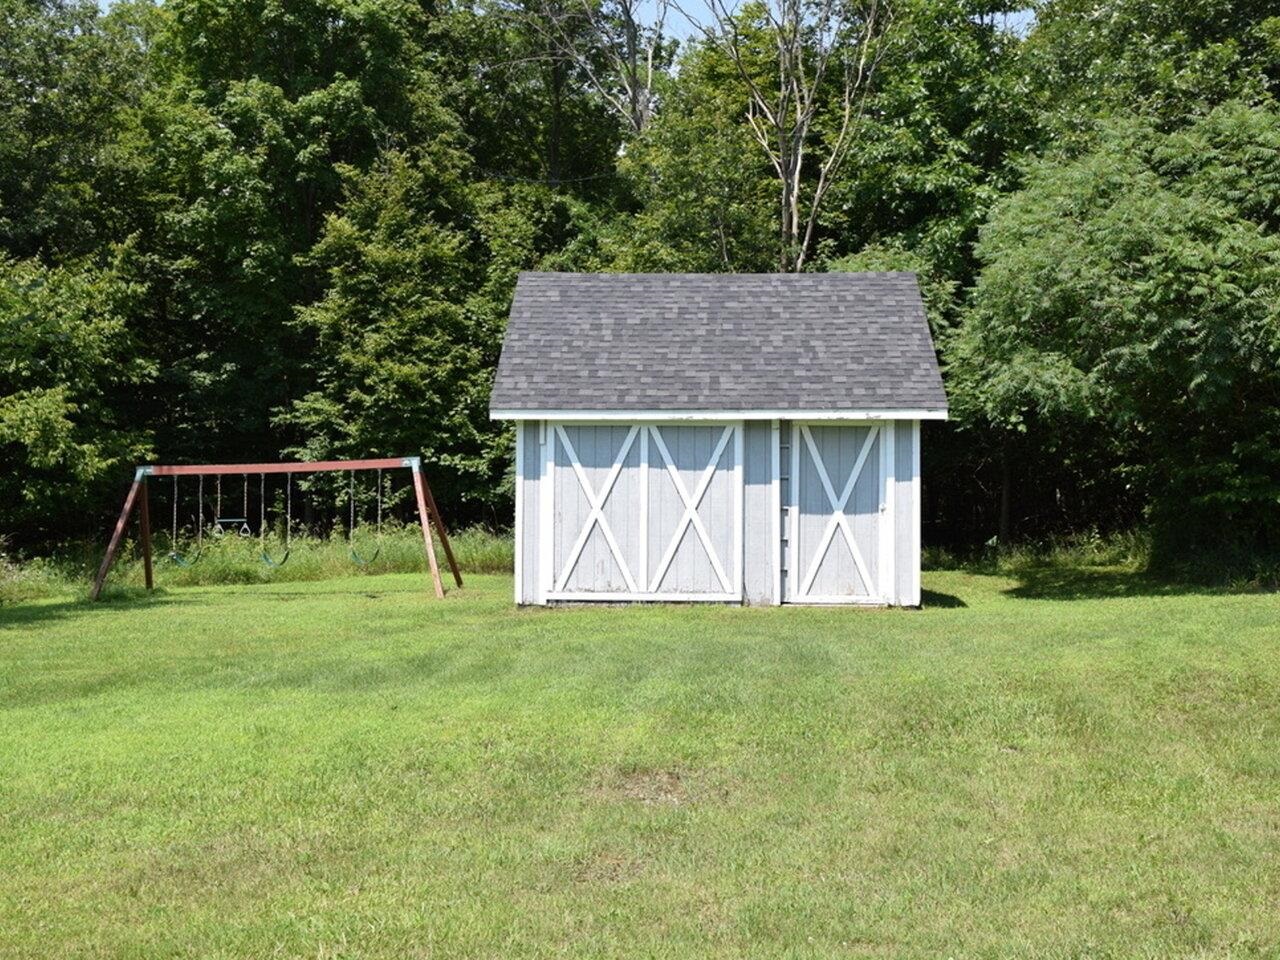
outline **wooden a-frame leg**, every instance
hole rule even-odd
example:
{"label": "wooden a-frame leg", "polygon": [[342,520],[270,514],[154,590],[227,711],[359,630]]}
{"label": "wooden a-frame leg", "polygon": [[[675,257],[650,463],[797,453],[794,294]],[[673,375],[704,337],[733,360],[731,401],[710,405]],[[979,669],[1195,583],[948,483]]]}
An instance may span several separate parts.
{"label": "wooden a-frame leg", "polygon": [[141,541],[143,552],[145,584],[146,589],[150,591],[154,589],[153,576],[151,530],[149,510],[149,494],[148,485],[144,479],[140,492],[140,505],[139,514]]}
{"label": "wooden a-frame leg", "polygon": [[109,542],[106,553],[91,588],[90,600],[98,599],[108,573],[114,561],[143,482],[142,478],[135,478],[130,488]]}
{"label": "wooden a-frame leg", "polygon": [[444,523],[436,504],[428,482],[423,476],[422,481],[427,505],[455,580],[456,585],[461,588],[463,583],[459,567],[454,556]]}
{"label": "wooden a-frame leg", "polygon": [[428,512],[424,490],[424,485],[421,471],[415,467],[412,472],[420,523],[424,539],[424,544],[435,594],[438,599],[443,599],[444,593],[428,519]]}

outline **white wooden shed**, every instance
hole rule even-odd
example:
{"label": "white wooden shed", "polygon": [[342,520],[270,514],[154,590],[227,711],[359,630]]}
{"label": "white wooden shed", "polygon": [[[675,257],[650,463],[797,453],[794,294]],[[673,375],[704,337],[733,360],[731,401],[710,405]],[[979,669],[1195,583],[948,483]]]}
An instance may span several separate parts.
{"label": "white wooden shed", "polygon": [[946,399],[916,280],[912,273],[722,275],[524,273],[519,278],[491,399],[491,417],[516,421],[516,601],[523,604],[587,601],[685,601],[916,606],[920,603],[920,422],[947,417]]}

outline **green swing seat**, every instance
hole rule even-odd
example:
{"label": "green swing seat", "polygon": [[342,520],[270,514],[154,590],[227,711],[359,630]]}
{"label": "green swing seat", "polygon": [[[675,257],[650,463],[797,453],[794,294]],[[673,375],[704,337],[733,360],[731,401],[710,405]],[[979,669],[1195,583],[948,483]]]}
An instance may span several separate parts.
{"label": "green swing seat", "polygon": [[353,562],[360,566],[368,566],[377,560],[381,551],[382,505],[382,470],[379,468],[377,476],[377,541],[373,553],[367,557],[361,555],[356,549],[352,538],[356,528],[356,503],[354,470],[349,472],[349,520],[347,534],[349,553]]}
{"label": "green swing seat", "polygon": [[265,532],[267,528],[266,515],[266,494],[265,473],[260,474],[259,493],[260,515],[259,521],[260,553],[261,564],[274,569],[282,567],[287,563],[291,554],[290,535],[293,526],[292,515],[292,474],[286,475],[286,504],[284,553],[277,559],[272,556],[266,546]]}
{"label": "green swing seat", "polygon": [[355,563],[361,566],[366,566],[376,561],[380,553],[381,545],[377,545],[372,555],[367,558],[363,557],[356,551],[354,547],[349,547],[349,552],[352,559]]}
{"label": "green swing seat", "polygon": [[273,568],[278,568],[284,566],[287,562],[291,552],[291,548],[287,548],[279,560],[272,557],[267,550],[263,549],[261,553],[261,561],[266,565]]}
{"label": "green swing seat", "polygon": [[167,556],[168,561],[173,564],[180,567],[190,567],[197,563],[200,559],[203,552],[202,547],[196,549],[194,556],[188,556],[175,549],[170,551]]}
{"label": "green swing seat", "polygon": [[203,477],[200,477],[198,492],[198,508],[201,515],[197,522],[197,537],[194,555],[182,551],[177,548],[177,543],[179,526],[178,505],[178,478],[175,474],[173,478],[173,490],[172,505],[173,513],[170,540],[170,550],[167,555],[167,559],[171,564],[181,567],[190,567],[199,561],[203,552],[203,545],[201,537],[203,530],[200,525],[203,521]]}

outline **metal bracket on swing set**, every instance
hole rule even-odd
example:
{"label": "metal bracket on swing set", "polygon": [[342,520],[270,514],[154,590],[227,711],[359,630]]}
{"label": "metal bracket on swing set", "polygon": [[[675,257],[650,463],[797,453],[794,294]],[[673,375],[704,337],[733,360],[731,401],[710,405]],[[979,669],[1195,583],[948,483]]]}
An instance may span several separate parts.
{"label": "metal bracket on swing set", "polygon": [[138,510],[141,546],[143,551],[145,582],[148,591],[154,588],[148,486],[148,478],[208,475],[288,474],[407,468],[412,474],[417,508],[432,585],[437,598],[444,598],[444,592],[431,531],[434,526],[457,586],[462,587],[463,581],[443,522],[422,469],[421,457],[274,463],[207,464],[201,465],[146,465],[138,467],[110,539],[106,553],[92,585],[90,599],[98,599],[108,573],[115,560],[133,511]]}

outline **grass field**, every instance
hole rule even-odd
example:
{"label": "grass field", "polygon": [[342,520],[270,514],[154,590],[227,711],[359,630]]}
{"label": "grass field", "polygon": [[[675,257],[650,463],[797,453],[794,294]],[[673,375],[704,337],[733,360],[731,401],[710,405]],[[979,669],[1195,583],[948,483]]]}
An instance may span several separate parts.
{"label": "grass field", "polygon": [[924,612],[657,607],[514,610],[509,577],[477,576],[442,603],[428,597],[421,575],[242,586],[172,588],[149,599],[129,592],[97,607],[66,598],[0,606],[0,955],[7,957],[1033,957],[1274,957],[1280,954],[1280,596],[1186,592],[1114,570],[1054,570],[1016,580],[949,572],[927,574]]}

